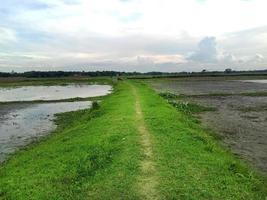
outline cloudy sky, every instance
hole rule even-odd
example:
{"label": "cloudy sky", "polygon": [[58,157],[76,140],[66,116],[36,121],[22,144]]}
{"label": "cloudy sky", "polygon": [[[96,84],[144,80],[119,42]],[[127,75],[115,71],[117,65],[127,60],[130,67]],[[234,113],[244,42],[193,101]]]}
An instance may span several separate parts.
{"label": "cloudy sky", "polygon": [[199,71],[203,69],[212,70],[223,70],[229,67],[237,70],[258,69],[267,69],[267,0],[262,0],[0,0],[0,71],[55,70],[108,70],[131,71]]}

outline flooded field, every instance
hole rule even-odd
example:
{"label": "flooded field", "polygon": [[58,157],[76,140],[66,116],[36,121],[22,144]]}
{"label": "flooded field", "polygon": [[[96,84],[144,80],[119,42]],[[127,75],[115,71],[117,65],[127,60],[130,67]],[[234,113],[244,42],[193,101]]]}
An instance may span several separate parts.
{"label": "flooded field", "polygon": [[154,88],[161,91],[168,91],[173,92],[177,94],[196,95],[209,94],[237,94],[244,93],[267,92],[267,84],[263,84],[265,80],[216,80],[212,79],[212,80],[199,79],[191,81],[190,80],[186,81],[186,80],[181,81],[179,80],[172,79],[168,80],[159,80],[151,82]]}
{"label": "flooded field", "polygon": [[4,161],[5,157],[9,154],[13,152],[19,147],[26,145],[40,137],[44,136],[48,134],[56,128],[56,126],[53,121],[54,119],[54,114],[65,112],[73,111],[83,109],[90,108],[92,102],[86,101],[81,102],[66,102],[54,103],[32,104],[25,104],[21,105],[17,104],[7,105],[0,105],[0,162]]}
{"label": "flooded field", "polygon": [[[91,101],[73,102],[31,103],[30,101],[39,100],[59,100],[79,97],[83,98],[88,97],[104,96],[111,92],[112,87],[108,85],[76,85],[59,86],[28,86],[20,87],[0,88],[0,102],[5,102],[5,104],[0,104],[0,162],[2,162],[6,159],[7,155],[13,152],[20,147],[24,146],[39,138],[48,134],[55,130],[56,126],[54,123],[55,114],[60,113],[90,108],[91,104]],[[26,103],[8,103],[11,102],[19,102],[21,101],[29,101]]]}
{"label": "flooded field", "polygon": [[247,82],[256,83],[266,83],[267,85],[267,80],[243,80],[243,82]]}
{"label": "flooded field", "polygon": [[45,100],[56,100],[73,98],[78,97],[83,98],[87,97],[91,97],[102,96],[108,94],[111,90],[111,86],[107,85],[76,85],[72,84],[74,85],[58,86],[33,86],[15,87],[17,88],[10,87],[4,88],[0,88],[0,102],[24,101]]}
{"label": "flooded field", "polygon": [[213,80],[209,80],[205,79],[201,80],[173,80],[150,81],[150,84],[158,91],[163,92],[167,91],[173,93],[183,95],[183,97],[178,101],[193,102],[208,107],[216,108],[216,111],[204,112],[200,113],[200,119],[205,126],[215,131],[222,138],[223,144],[229,147],[236,154],[240,157],[245,159],[258,168],[262,172],[267,173],[267,80]]}

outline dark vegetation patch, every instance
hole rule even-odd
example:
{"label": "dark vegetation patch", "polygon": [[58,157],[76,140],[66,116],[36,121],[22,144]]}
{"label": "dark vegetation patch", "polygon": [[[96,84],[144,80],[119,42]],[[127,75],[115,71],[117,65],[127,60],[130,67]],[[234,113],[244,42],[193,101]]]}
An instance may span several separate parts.
{"label": "dark vegetation patch", "polygon": [[99,108],[100,106],[98,102],[97,101],[93,101],[92,104],[92,109],[94,110]]}
{"label": "dark vegetation patch", "polygon": [[97,146],[92,146],[88,149],[88,153],[82,158],[78,162],[76,174],[77,174],[77,180],[75,181],[81,181],[81,179],[91,176],[95,175],[96,172],[104,168],[111,163],[113,158],[116,153],[116,148],[110,148],[109,146],[99,145],[95,145]]}
{"label": "dark vegetation patch", "polygon": [[163,92],[158,94],[160,95],[160,96],[168,100],[173,99],[177,99],[181,97],[181,95],[179,95],[172,93],[167,92]]}
{"label": "dark vegetation patch", "polygon": [[244,96],[257,97],[266,97],[267,96],[267,92],[252,92],[248,93],[242,93],[240,94]]}
{"label": "dark vegetation patch", "polygon": [[164,93],[160,93],[160,96],[167,100],[168,102],[169,103],[178,110],[183,113],[186,114],[190,115],[208,111],[216,111],[216,108],[203,106],[202,105],[190,102],[188,102],[181,99],[186,96],[182,95],[178,95],[171,93],[166,92]]}

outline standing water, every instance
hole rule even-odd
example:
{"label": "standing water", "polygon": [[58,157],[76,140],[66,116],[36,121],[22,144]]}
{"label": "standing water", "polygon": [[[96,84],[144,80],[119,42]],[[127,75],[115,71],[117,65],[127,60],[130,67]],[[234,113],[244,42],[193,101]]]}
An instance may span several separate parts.
{"label": "standing water", "polygon": [[47,100],[56,100],[73,98],[78,97],[83,98],[87,97],[91,97],[102,96],[108,94],[111,90],[111,86],[107,85],[69,85],[65,86],[28,86],[13,88],[0,88],[0,102],[24,101]]}
{"label": "standing water", "polygon": [[[12,153],[20,147],[24,146],[41,137],[47,135],[57,128],[53,120],[55,119],[54,114],[90,108],[92,103],[89,101],[81,101],[79,102],[68,102],[46,103],[7,103],[0,105],[0,162],[2,162],[6,159],[8,154]],[[56,100],[73,98],[78,97],[84,98],[89,97],[101,96],[109,94],[111,91],[111,86],[107,85],[70,85],[66,86],[30,86],[7,89],[5,88],[0,88],[0,102],[24,101],[45,100]]]}
{"label": "standing water", "polygon": [[266,83],[267,85],[267,79],[264,79],[260,80],[242,80],[242,82],[246,82],[255,83]]}

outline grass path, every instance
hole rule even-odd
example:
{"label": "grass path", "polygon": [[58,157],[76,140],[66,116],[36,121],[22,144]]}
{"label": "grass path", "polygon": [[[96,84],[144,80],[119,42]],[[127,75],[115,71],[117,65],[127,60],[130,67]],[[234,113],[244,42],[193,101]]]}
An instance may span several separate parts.
{"label": "grass path", "polygon": [[140,134],[141,138],[140,142],[142,147],[143,157],[141,161],[141,173],[138,179],[138,188],[139,188],[142,199],[159,199],[156,188],[157,184],[157,180],[156,173],[155,164],[153,160],[153,156],[152,143],[151,136],[148,130],[147,130],[143,115],[143,114],[140,103],[140,98],[137,92],[135,87],[132,86],[134,95],[135,97],[135,106],[137,121],[138,130]]}
{"label": "grass path", "polygon": [[134,85],[138,93],[144,121],[146,127],[153,142],[153,160],[156,171],[157,183],[155,186],[157,193],[161,199],[202,200],[212,199],[221,200],[219,199],[236,200],[250,199],[257,200],[265,200],[267,193],[266,181],[262,180],[257,174],[244,163],[240,161],[229,152],[220,146],[216,140],[205,131],[194,117],[179,112],[151,89],[143,83],[135,82]]}
{"label": "grass path", "polygon": [[179,112],[151,89],[142,82],[126,81],[120,81],[114,88],[114,93],[104,98],[98,109],[73,112],[61,115],[57,121],[59,126],[55,133],[38,143],[30,145],[14,154],[9,161],[0,166],[0,200],[64,200],[68,199],[87,200],[111,200],[116,199],[129,200],[158,199],[205,200],[209,199],[224,200],[265,200],[267,195],[266,181],[246,165],[220,146],[211,136],[206,133],[196,119],[192,117]]}
{"label": "grass path", "polygon": [[137,187],[137,178],[140,172],[139,168],[141,157],[140,137],[136,125],[135,98],[129,84],[121,83],[115,86],[113,94],[106,97],[101,103],[100,108],[92,111],[88,110],[61,115],[58,121],[60,125],[56,131],[49,137],[41,142],[29,146],[13,155],[9,161],[0,167],[0,200],[25,200],[32,199],[41,200],[45,199],[54,200],[79,199],[77,200],[94,199],[132,199],[140,199],[139,189]]}

